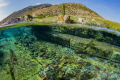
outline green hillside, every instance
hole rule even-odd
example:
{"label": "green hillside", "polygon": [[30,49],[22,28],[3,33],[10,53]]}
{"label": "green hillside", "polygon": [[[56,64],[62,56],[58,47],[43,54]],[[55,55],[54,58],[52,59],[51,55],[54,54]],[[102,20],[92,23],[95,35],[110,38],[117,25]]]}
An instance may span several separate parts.
{"label": "green hillside", "polygon": [[3,22],[9,21],[22,16],[26,16],[28,14],[37,16],[42,14],[48,16],[57,16],[61,14],[62,14],[62,5],[65,5],[66,10],[65,8],[66,15],[81,15],[95,17],[102,17],[95,12],[85,6],[85,5],[77,3],[62,3],[64,4],[55,5],[47,4],[43,4],[35,6],[29,6],[25,8],[18,11],[14,12],[4,19],[3,19],[2,23]]}

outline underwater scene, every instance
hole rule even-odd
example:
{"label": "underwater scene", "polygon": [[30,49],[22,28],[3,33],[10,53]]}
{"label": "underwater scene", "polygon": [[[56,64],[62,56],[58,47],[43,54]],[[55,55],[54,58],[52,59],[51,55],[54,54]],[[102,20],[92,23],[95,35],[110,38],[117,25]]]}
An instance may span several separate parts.
{"label": "underwater scene", "polygon": [[28,25],[23,25],[24,23],[20,23],[20,26],[19,24],[15,24],[7,26],[1,26],[0,29],[0,80],[120,80],[120,32],[100,27],[88,26],[79,25],[75,24],[46,24],[30,23],[26,23]]}

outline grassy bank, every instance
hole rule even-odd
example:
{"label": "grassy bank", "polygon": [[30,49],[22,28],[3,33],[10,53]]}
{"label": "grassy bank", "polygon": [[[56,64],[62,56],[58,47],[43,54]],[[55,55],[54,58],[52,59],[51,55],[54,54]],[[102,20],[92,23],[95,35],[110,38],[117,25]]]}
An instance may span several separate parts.
{"label": "grassy bank", "polygon": [[[74,20],[75,23],[80,24],[82,23],[78,22],[79,17],[80,18],[83,18],[86,22],[87,20],[87,23],[83,23],[84,25],[93,26],[99,26],[97,27],[101,26],[99,27],[105,27],[109,29],[120,31],[120,24],[119,23],[108,20],[102,18],[96,17],[82,16],[75,15],[77,16],[75,16],[71,15],[71,20]],[[53,17],[39,18],[34,18],[33,21],[30,22],[34,22],[47,23],[57,23],[57,16],[51,16]],[[27,22],[29,22],[28,20]]]}

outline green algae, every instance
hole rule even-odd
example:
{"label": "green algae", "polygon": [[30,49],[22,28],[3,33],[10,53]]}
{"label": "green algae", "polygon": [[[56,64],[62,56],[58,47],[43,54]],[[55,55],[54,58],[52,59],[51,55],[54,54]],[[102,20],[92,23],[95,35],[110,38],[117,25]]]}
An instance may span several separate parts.
{"label": "green algae", "polygon": [[[20,69],[20,72],[16,72],[17,74],[15,75],[19,78],[15,78],[19,80],[28,78],[28,80],[32,80],[36,79],[40,80],[41,78],[39,77],[43,77],[46,75],[44,74],[43,73],[43,72],[47,74],[47,78],[45,79],[50,79],[52,76],[52,79],[65,79],[69,78],[74,79],[78,78],[80,79],[85,78],[85,77],[90,79],[94,77],[95,77],[95,73],[94,75],[93,72],[86,71],[75,72],[82,69],[83,69],[87,66],[94,65],[98,66],[102,68],[107,68],[107,70],[112,70],[113,72],[113,70],[117,71],[120,69],[115,68],[111,66],[112,67],[108,67],[109,65],[101,63],[103,62],[95,61],[96,60],[86,58],[84,59],[78,56],[77,54],[73,53],[74,52],[70,50],[65,47],[59,46],[55,46],[57,45],[46,42],[41,41],[39,42],[40,41],[34,43],[34,46],[35,44],[37,48],[39,45],[40,50],[42,50],[47,55],[51,57],[49,57],[46,59],[45,60],[43,56],[39,57],[35,55],[32,55],[37,57],[35,58],[34,59],[34,60],[30,57],[28,52],[30,51],[24,52],[27,53],[28,54],[24,54],[24,53],[20,51],[19,55],[17,53],[16,57],[22,55],[21,56],[20,59],[17,60],[22,60],[24,57],[24,60],[23,61],[19,61],[20,63],[17,65],[22,66],[21,64],[24,64],[22,63],[21,62],[25,62],[25,63],[30,66],[29,67],[30,69],[27,69],[28,68],[27,66],[26,69],[24,69],[18,68],[15,69],[19,71]],[[37,69],[36,68],[37,66],[34,67],[32,63],[37,64],[34,62],[36,61],[42,66],[39,66],[40,69],[35,72],[31,72],[31,69]],[[53,68],[57,71],[58,71],[57,73],[51,71],[51,68]],[[52,50],[52,53],[58,53],[56,54],[51,56],[51,52]],[[24,51],[24,47],[22,46],[18,46],[21,47],[23,50]],[[28,73],[24,70],[28,70],[29,71]],[[76,76],[80,74],[81,74],[83,75],[80,76]],[[55,75],[53,75],[51,73],[53,73],[57,74]],[[46,47],[46,48],[44,51],[43,48]],[[57,66],[55,67],[54,65],[58,65],[58,68]],[[30,72],[31,76],[28,76]],[[31,59],[26,59],[26,58],[30,58]],[[55,63],[56,63],[58,64],[55,64],[54,63],[55,60]],[[51,67],[50,69],[47,67]],[[51,74],[50,72],[49,74],[49,70],[50,70]],[[22,74],[24,73],[24,75],[20,75]],[[62,57],[57,57],[60,56]],[[52,56],[52,60],[51,58]],[[58,61],[62,61],[60,62]],[[56,62],[58,62],[60,63],[58,63]],[[83,76],[84,74],[84,78]],[[89,74],[89,78],[88,76]],[[69,55],[70,54],[72,55]],[[33,63],[32,62],[33,60]],[[40,73],[42,74],[39,74]],[[36,75],[33,75],[34,74]],[[93,75],[90,75],[91,74]],[[21,76],[18,76],[19,75]],[[73,76],[70,76],[71,75]]]}
{"label": "green algae", "polygon": [[[88,66],[93,65],[99,66],[99,67],[103,68],[107,68],[108,70],[117,71],[120,69],[115,68],[111,66],[112,67],[109,67],[110,65],[102,63],[103,62],[92,60],[94,59],[84,58],[86,59],[80,58],[77,54],[71,55],[64,54],[67,52],[62,47],[61,45],[61,47],[59,46],[58,46],[60,50],[56,50],[57,52],[61,51],[62,48],[62,53],[58,53],[56,54],[60,56],[60,55],[63,57],[59,57],[59,60],[55,55],[52,60],[50,59],[52,58],[42,59],[37,58],[42,62],[42,60],[45,64],[46,63],[46,68],[45,66],[45,65],[44,65],[42,69],[43,69],[43,71],[49,67],[52,67],[53,66],[52,62],[55,61],[59,62],[60,59],[61,62],[57,64],[59,66],[54,68],[59,71],[60,69],[60,72],[58,73],[56,73],[56,75],[55,79],[61,79],[62,77],[65,78],[64,76],[68,76],[68,74],[70,74],[74,75],[76,73],[75,70],[76,69],[84,69],[88,64]],[[53,49],[57,47],[54,45],[54,48],[52,44],[44,42],[44,44],[42,43],[43,44],[40,46],[44,47],[42,45],[45,45],[45,43],[47,47],[48,45],[49,50],[52,50],[50,49],[55,50]],[[66,75],[63,74],[64,70],[65,72],[66,70],[70,70],[66,72]],[[47,53],[45,54],[49,55],[51,54]],[[48,62],[49,59],[51,60],[49,61]],[[82,61],[79,60],[84,60]]]}
{"label": "green algae", "polygon": [[3,80],[9,80],[7,79],[11,80],[12,80],[12,79],[11,75],[9,71],[10,71],[10,69],[8,65],[5,65],[4,68],[1,66],[0,67],[0,79]]}
{"label": "green algae", "polygon": [[28,79],[29,80],[44,80],[37,75],[34,76]]}
{"label": "green algae", "polygon": [[[97,79],[96,75],[99,74],[102,76],[102,73],[107,74],[106,72],[107,70],[110,74],[108,76],[111,80],[113,78],[109,76],[112,75],[114,79],[116,73],[114,72],[118,72],[117,76],[119,80],[119,71],[120,73],[119,67],[119,63],[113,63],[115,59],[115,62],[119,60],[119,58],[114,58],[117,57],[115,56],[120,57],[115,54],[119,54],[119,47],[109,44],[103,42],[99,42],[95,40],[83,38],[76,36],[75,37],[73,33],[75,31],[69,33],[73,35],[65,34],[62,33],[62,30],[67,29],[69,28],[64,27],[66,28],[59,27],[55,29],[56,25],[51,26],[52,28],[47,27],[49,26],[44,25],[40,26],[40,25],[36,27],[46,27],[44,28],[36,28],[41,31],[37,36],[39,38],[34,37],[34,33],[36,37],[36,35],[34,31],[33,32],[33,34],[22,34],[22,32],[17,34],[16,37],[15,45],[13,47],[13,43],[11,46],[2,48],[1,49],[4,53],[9,54],[4,58],[4,62],[2,64],[6,66],[1,67],[1,73],[0,71],[1,76],[6,75],[0,79],[7,80],[12,80],[11,73],[10,75],[10,70],[9,61],[11,57],[10,55],[14,53],[14,57],[12,57],[12,63],[14,67],[13,72],[14,70],[14,75],[16,80],[25,80],[23,79],[30,80],[38,80],[42,79],[49,80],[56,80],[70,79],[74,80],[85,79]],[[98,57],[99,56],[102,58],[98,58],[95,60],[93,59],[93,56],[97,56]],[[44,32],[46,31],[45,29],[53,31],[54,32]],[[12,47],[13,52],[9,51],[12,45]],[[92,54],[94,55],[90,56],[89,52],[93,52]],[[101,79],[105,78],[104,76],[98,78],[102,78]],[[105,59],[112,59],[112,61],[108,60]],[[61,33],[58,33],[59,29]],[[45,37],[46,41],[43,41]],[[34,30],[36,26],[34,26]],[[112,54],[112,58],[110,57]],[[112,72],[115,74],[111,74]],[[71,28],[74,29],[74,27]],[[93,68],[90,67],[94,66],[93,67]],[[86,31],[85,34],[87,33]]]}

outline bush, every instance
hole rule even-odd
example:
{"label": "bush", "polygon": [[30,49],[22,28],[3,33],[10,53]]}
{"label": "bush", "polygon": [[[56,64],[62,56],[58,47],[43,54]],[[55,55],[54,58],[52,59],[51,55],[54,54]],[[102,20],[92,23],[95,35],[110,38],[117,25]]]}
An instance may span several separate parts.
{"label": "bush", "polygon": [[106,27],[114,30],[120,31],[120,24],[116,22],[108,21],[110,20],[105,20],[105,23]]}
{"label": "bush", "polygon": [[29,19],[26,19],[32,21],[33,17],[31,15],[27,14],[27,18]]}
{"label": "bush", "polygon": [[41,14],[36,17],[37,18],[45,18],[47,16],[45,15]]}

